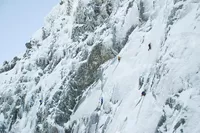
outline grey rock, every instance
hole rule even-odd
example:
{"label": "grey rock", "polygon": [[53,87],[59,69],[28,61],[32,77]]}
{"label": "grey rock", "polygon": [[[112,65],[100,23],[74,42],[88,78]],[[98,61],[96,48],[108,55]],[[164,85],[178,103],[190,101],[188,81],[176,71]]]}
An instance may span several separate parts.
{"label": "grey rock", "polygon": [[180,125],[184,125],[186,121],[184,118],[181,118],[176,124],[174,127],[174,131],[178,129],[180,126]]}
{"label": "grey rock", "polygon": [[62,93],[62,91],[57,91],[53,96],[53,101],[57,103],[60,99],[60,97]]}
{"label": "grey rock", "polygon": [[5,123],[0,122],[0,133],[8,133],[6,131],[7,127],[6,127]]}
{"label": "grey rock", "polygon": [[40,80],[40,77],[38,76],[34,78],[36,84],[38,84]]}
{"label": "grey rock", "polygon": [[158,129],[162,126],[163,126],[166,121],[166,119],[167,119],[165,114],[163,115],[162,115],[157,125],[155,133],[163,133]]}
{"label": "grey rock", "polygon": [[27,42],[25,45],[27,49],[31,49],[32,47],[32,46],[31,42]]}
{"label": "grey rock", "polygon": [[174,110],[176,110],[180,111],[182,109],[182,105],[178,103],[177,105],[176,103],[176,107],[175,105]]}
{"label": "grey rock", "polygon": [[165,103],[165,105],[167,105],[171,108],[173,108],[176,102],[176,100],[170,97],[170,98],[167,99]]}
{"label": "grey rock", "polygon": [[16,56],[16,58],[15,56],[11,62],[5,61],[4,60],[3,66],[4,67],[0,68],[0,73],[6,72],[12,70],[15,66],[18,60],[19,62],[20,58],[19,58]]}
{"label": "grey rock", "polygon": [[13,104],[14,100],[11,96],[8,96],[6,99],[8,104],[11,105]]}
{"label": "grey rock", "polygon": [[9,104],[5,104],[2,110],[4,113],[9,111],[10,109],[10,105]]}

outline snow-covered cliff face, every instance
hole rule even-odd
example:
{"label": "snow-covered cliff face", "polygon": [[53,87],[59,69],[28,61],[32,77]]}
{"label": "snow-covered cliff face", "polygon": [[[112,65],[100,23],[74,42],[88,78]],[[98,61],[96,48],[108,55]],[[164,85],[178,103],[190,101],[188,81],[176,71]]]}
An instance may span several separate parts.
{"label": "snow-covered cliff face", "polygon": [[[3,133],[200,133],[200,61],[198,57],[200,53],[200,0],[84,0],[62,0],[50,13],[47,17],[43,28],[39,29],[33,36],[30,42],[26,43],[27,50],[24,55],[16,57],[10,62],[5,62],[0,69],[0,132]],[[141,98],[141,92],[146,90],[146,96]],[[117,56],[121,57],[120,61],[117,60]],[[148,48],[150,43],[151,49]]]}

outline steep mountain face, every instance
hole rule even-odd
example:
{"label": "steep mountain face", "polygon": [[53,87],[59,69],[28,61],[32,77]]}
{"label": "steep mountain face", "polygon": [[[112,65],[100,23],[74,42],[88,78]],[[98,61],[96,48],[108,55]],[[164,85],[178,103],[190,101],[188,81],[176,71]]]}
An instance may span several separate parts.
{"label": "steep mountain face", "polygon": [[[200,133],[200,101],[200,61],[198,57],[200,54],[200,0],[84,0],[63,0],[57,5],[56,5],[46,18],[44,26],[35,33],[30,41],[26,43],[27,51],[21,56],[16,57],[10,62],[6,61],[0,69],[0,132],[5,133]],[[146,96],[141,96],[141,91],[146,91]],[[122,57],[120,61],[116,60],[118,56]]]}

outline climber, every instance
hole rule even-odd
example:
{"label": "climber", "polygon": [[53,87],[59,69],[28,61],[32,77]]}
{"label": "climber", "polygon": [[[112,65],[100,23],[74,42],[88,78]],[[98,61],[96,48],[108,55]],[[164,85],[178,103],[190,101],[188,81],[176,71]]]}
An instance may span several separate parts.
{"label": "climber", "polygon": [[39,100],[41,106],[42,103],[42,100]]}
{"label": "climber", "polygon": [[118,56],[118,60],[120,63],[121,58],[122,57]]}
{"label": "climber", "polygon": [[148,46],[148,51],[151,50],[151,43],[149,43]]}
{"label": "climber", "polygon": [[103,104],[103,97],[102,97],[98,100],[100,100],[99,103],[100,103],[95,110],[97,111],[101,110],[101,108]]}
{"label": "climber", "polygon": [[141,96],[146,96],[146,90],[144,90],[143,92],[142,90]]}

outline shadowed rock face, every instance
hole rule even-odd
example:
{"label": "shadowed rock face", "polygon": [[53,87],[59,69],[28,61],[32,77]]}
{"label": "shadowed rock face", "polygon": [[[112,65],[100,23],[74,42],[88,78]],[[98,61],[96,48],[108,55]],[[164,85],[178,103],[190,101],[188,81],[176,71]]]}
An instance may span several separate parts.
{"label": "shadowed rock face", "polygon": [[[15,93],[18,98],[14,99],[10,96],[0,97],[0,102],[1,104],[5,103],[4,99],[8,99],[2,111],[6,120],[6,124],[2,126],[2,131],[4,130],[4,126],[9,131],[15,128],[16,123],[21,119],[24,112],[29,113],[38,102],[40,99],[41,102],[37,109],[39,109],[35,117],[37,117],[34,133],[40,133],[59,132],[57,127],[47,122],[47,118],[53,119],[56,124],[62,127],[70,120],[70,116],[73,112],[74,108],[77,104],[86,88],[88,87],[100,78],[99,75],[98,70],[101,65],[107,61],[115,57],[115,56],[123,47],[128,40],[128,37],[134,29],[129,30],[124,40],[123,45],[116,41],[115,34],[112,24],[107,24],[109,17],[112,13],[113,7],[112,1],[102,1],[96,0],[89,3],[84,7],[80,0],[79,2],[75,16],[75,21],[72,28],[72,37],[73,43],[79,42],[81,46],[83,42],[92,50],[84,49],[82,46],[78,47],[73,46],[66,49],[64,46],[60,52],[61,56],[56,57],[57,48],[59,48],[55,43],[59,35],[58,35],[46,27],[42,27],[41,41],[34,39],[27,43],[25,45],[27,49],[22,59],[15,57],[11,63],[5,62],[3,67],[0,69],[0,73],[9,71],[13,69],[18,61],[31,59],[35,52],[37,52],[38,48],[42,47],[42,41],[46,41],[51,44],[46,44],[49,48],[46,53],[42,53],[42,56],[36,56],[36,59],[32,60],[34,63],[30,62],[22,66],[20,70],[22,74],[17,80],[17,83]],[[77,63],[76,69],[71,69],[69,73],[62,73],[62,82],[52,97],[52,99],[48,96],[44,98],[39,95],[45,88],[39,85],[46,73],[47,74],[51,74],[62,61],[70,57],[75,58],[79,58],[81,63]],[[113,37],[112,42],[112,46],[106,46],[107,44],[102,40],[105,38],[98,38],[108,31]],[[36,90],[32,91],[29,101],[26,103],[27,94],[25,93],[29,92],[29,83],[32,86],[38,86]],[[91,116],[89,124],[93,124],[99,121],[98,114]],[[103,24],[107,25],[95,34],[92,32],[96,32],[97,28],[102,26]],[[41,70],[34,76],[27,74],[37,70]],[[62,0],[60,6],[62,6],[70,2]],[[92,41],[87,41],[90,32],[92,35]],[[53,26],[53,23],[57,20],[49,20],[50,25]],[[66,15],[70,15],[72,9],[68,10]],[[60,25],[65,25],[65,18],[62,18],[63,23]],[[50,91],[54,89],[54,87],[48,88]],[[63,27],[62,28],[55,31],[60,32]],[[117,46],[117,52],[113,53],[116,49]],[[88,129],[88,132],[93,132]],[[49,41],[50,37],[53,39]],[[67,54],[68,49],[70,52]]]}
{"label": "shadowed rock face", "polygon": [[5,61],[4,60],[3,67],[0,68],[0,74],[4,72],[6,72],[12,70],[15,66],[18,60],[19,62],[20,58],[16,57],[15,56],[11,62]]}
{"label": "shadowed rock face", "polygon": [[100,43],[95,46],[94,47],[90,54],[87,62],[82,64],[79,68],[77,72],[77,74],[74,79],[74,80],[79,88],[85,88],[90,85],[95,81],[98,76],[97,75],[97,70],[101,64],[105,63],[105,62],[114,57],[114,53],[110,50],[112,49],[107,49],[104,45]]}
{"label": "shadowed rock face", "polygon": [[[172,97],[170,97],[167,99],[165,103],[165,107],[163,111],[163,115],[161,116],[159,121],[157,125],[157,127],[155,133],[163,133],[168,131],[169,130],[167,126],[168,122],[174,119],[176,119],[172,117],[177,115],[177,113],[180,114],[178,113],[184,114],[187,109],[183,107],[182,102],[181,104],[178,100],[178,98],[180,94],[179,93],[177,94],[176,94]],[[182,124],[183,126],[186,122],[186,120],[187,116],[185,114],[184,118],[180,118],[176,121],[178,122],[174,124],[173,128],[173,132],[180,130],[182,132],[183,130],[181,126]],[[183,92],[179,92],[181,93]]]}
{"label": "shadowed rock face", "polygon": [[[53,95],[54,103],[50,103],[46,108],[46,112],[52,108],[54,108],[53,104],[54,105],[58,105],[58,107],[55,112],[55,121],[58,125],[63,126],[64,123],[68,122],[71,114],[74,109],[75,106],[79,101],[85,88],[86,88],[99,79],[98,70],[99,66],[115,56],[113,54],[111,49],[107,49],[105,46],[100,43],[94,46],[88,58],[87,62],[81,64],[80,66],[75,73],[67,83],[63,82],[63,88],[66,83],[66,90],[63,94],[61,90],[56,92],[54,96]],[[38,119],[37,123],[44,123],[43,122],[47,116],[51,115],[51,113],[39,112],[37,114]],[[42,132],[46,131],[45,125],[43,124],[43,128],[38,127],[36,133]]]}
{"label": "shadowed rock face", "polygon": [[[111,47],[107,47],[101,42],[95,44],[92,48],[91,52],[86,56],[83,50],[83,54],[81,54],[85,60],[84,62],[80,64],[78,68],[75,70],[71,70],[68,76],[63,76],[63,81],[58,91],[57,90],[53,96],[52,101],[49,101],[47,97],[45,104],[46,106],[42,112],[42,110],[37,113],[37,124],[42,124],[42,127],[37,127],[36,133],[45,132],[47,132],[46,126],[51,126],[47,123],[44,124],[44,122],[48,116],[54,115],[54,119],[55,123],[61,126],[64,126],[64,123],[67,123],[73,111],[75,106],[79,101],[85,89],[99,79],[99,75],[98,70],[100,66],[101,65],[107,61],[115,56]],[[50,68],[48,71],[52,71],[55,67],[49,67],[50,66],[54,66],[50,63],[52,58],[46,59],[44,57],[44,60],[48,60],[49,63],[45,65],[42,69],[43,69],[48,67]],[[77,48],[75,52],[75,58],[80,51],[80,48]],[[42,63],[38,63],[36,64],[40,67],[44,65],[45,63],[40,62]],[[48,110],[50,110],[55,110],[52,112]],[[54,107],[56,106],[57,108]]]}
{"label": "shadowed rock face", "polygon": [[78,102],[81,97],[84,90],[86,88],[99,79],[98,73],[97,70],[101,64],[114,57],[114,55],[110,49],[106,49],[106,47],[101,44],[97,44],[93,49],[91,52],[91,53],[88,58],[88,61],[82,64],[81,64],[73,78],[69,81],[68,86],[69,91],[68,89],[67,95],[62,95],[61,101],[58,107],[58,108],[63,112],[56,115],[56,120],[54,121],[60,125],[61,125],[69,120],[69,116],[70,116],[72,112],[69,110],[73,110],[75,106]]}

